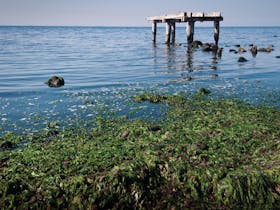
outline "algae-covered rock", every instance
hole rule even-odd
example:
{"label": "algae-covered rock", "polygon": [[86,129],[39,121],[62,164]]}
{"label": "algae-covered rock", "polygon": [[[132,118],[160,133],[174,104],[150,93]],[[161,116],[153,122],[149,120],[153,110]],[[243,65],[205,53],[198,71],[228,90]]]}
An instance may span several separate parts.
{"label": "algae-covered rock", "polygon": [[60,87],[64,85],[65,83],[63,78],[58,76],[53,76],[45,83],[50,87]]}
{"label": "algae-covered rock", "polygon": [[200,88],[198,91],[199,94],[203,95],[207,95],[211,93],[212,92],[208,89],[204,88]]}

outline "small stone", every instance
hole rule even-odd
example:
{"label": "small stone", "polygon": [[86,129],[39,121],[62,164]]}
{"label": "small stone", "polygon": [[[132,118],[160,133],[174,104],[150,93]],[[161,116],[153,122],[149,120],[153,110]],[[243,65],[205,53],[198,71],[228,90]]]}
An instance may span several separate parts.
{"label": "small stone", "polygon": [[187,81],[192,81],[194,78],[190,76],[188,76],[184,79]]}
{"label": "small stone", "polygon": [[238,62],[247,62],[248,60],[247,59],[243,57],[239,57]]}
{"label": "small stone", "polygon": [[238,53],[235,49],[230,49],[229,52]]}
{"label": "small stone", "polygon": [[127,138],[129,135],[129,130],[128,132],[127,130],[123,132],[121,136],[123,138]]}
{"label": "small stone", "polygon": [[206,145],[202,143],[195,143],[197,144],[193,144],[191,147],[191,150],[203,150],[207,149],[207,145]]}
{"label": "small stone", "polygon": [[240,53],[245,53],[247,51],[242,47],[240,47],[238,51]]}
{"label": "small stone", "polygon": [[280,59],[280,56],[276,56],[276,58]]}

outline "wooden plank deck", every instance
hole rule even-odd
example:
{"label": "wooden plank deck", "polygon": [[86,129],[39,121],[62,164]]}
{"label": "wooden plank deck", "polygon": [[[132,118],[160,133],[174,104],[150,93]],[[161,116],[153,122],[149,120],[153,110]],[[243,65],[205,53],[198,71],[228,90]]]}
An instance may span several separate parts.
{"label": "wooden plank deck", "polygon": [[222,21],[223,19],[222,15],[221,17],[221,12],[213,12],[209,13],[201,12],[179,12],[181,13],[173,14],[168,14],[159,16],[155,16],[147,17],[146,20],[149,21],[154,21],[160,23],[164,23],[170,21],[180,22],[199,21],[203,22],[204,21]]}

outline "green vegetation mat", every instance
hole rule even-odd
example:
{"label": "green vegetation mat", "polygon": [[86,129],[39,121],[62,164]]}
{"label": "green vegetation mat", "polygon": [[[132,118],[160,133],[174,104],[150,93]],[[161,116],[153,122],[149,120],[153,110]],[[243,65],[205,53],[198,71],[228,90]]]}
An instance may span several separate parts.
{"label": "green vegetation mat", "polygon": [[98,117],[92,123],[92,129],[81,127],[57,129],[55,123],[50,123],[47,129],[40,134],[34,135],[19,135],[8,133],[0,137],[0,209],[158,209],[249,209],[254,208],[277,209],[280,205],[280,110],[262,106],[252,106],[238,101],[222,99],[217,100],[209,99],[201,94],[188,98],[182,95],[158,95],[145,93],[134,98],[135,103],[150,103],[167,104],[167,113],[162,118],[154,120],[144,119],[128,119],[124,117]]}

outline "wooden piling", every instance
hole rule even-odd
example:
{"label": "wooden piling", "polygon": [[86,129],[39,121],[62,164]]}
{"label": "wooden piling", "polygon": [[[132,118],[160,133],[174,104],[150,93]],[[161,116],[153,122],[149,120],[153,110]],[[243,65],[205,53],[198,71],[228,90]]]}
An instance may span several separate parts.
{"label": "wooden piling", "polygon": [[220,31],[219,27],[220,23],[219,25],[220,22],[218,21],[214,21],[214,37],[215,43],[218,47],[219,35],[219,29]]}
{"label": "wooden piling", "polygon": [[166,22],[166,33],[165,44],[170,44],[170,40],[171,30],[171,26],[170,22]]}
{"label": "wooden piling", "polygon": [[152,28],[152,41],[155,42],[156,42],[157,27],[157,22],[155,21],[153,21]]}
{"label": "wooden piling", "polygon": [[194,34],[194,21],[191,21],[187,22],[187,39],[188,43],[192,43],[193,42]]}
{"label": "wooden piling", "polygon": [[173,22],[171,24],[171,40],[172,44],[175,44],[175,40],[176,28],[176,24],[177,23]]}

